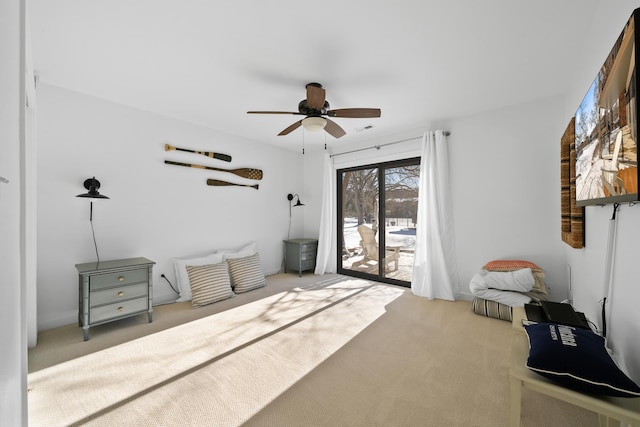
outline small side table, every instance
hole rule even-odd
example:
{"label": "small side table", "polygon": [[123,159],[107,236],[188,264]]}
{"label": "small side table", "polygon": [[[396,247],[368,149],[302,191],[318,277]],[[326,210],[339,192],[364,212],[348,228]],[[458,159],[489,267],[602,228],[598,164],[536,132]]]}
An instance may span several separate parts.
{"label": "small side table", "polygon": [[147,312],[149,324],[152,322],[152,269],[155,262],[142,257],[126,259],[78,264],[76,266],[79,276],[79,302],[78,321],[83,330],[84,341],[89,340],[89,327],[100,324],[117,320]]}
{"label": "small side table", "polygon": [[303,271],[315,269],[318,239],[304,239],[294,239],[284,240],[285,246],[285,255],[284,272],[286,273],[289,268],[299,272],[299,277],[301,277]]}

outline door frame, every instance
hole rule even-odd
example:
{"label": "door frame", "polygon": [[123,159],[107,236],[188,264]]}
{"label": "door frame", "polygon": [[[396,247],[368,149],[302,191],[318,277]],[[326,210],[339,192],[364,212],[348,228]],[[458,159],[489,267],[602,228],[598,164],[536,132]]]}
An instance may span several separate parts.
{"label": "door frame", "polygon": [[383,275],[383,271],[380,267],[377,274],[368,273],[356,270],[346,269],[342,267],[342,250],[344,242],[343,191],[342,189],[344,172],[354,171],[368,169],[377,169],[378,189],[378,199],[379,199],[377,216],[378,220],[378,248],[379,250],[378,259],[382,259],[385,257],[386,235],[386,200],[385,193],[386,189],[384,172],[388,169],[410,165],[414,166],[420,164],[421,157],[412,157],[410,158],[336,169],[336,186],[337,202],[336,206],[337,228],[336,232],[337,234],[337,272],[344,275],[406,287],[411,287],[411,282],[390,278]]}

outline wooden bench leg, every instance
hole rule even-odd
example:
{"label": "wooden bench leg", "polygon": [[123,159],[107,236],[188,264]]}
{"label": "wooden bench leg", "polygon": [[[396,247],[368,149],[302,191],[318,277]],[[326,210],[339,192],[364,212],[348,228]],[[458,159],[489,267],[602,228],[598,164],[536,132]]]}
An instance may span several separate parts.
{"label": "wooden bench leg", "polygon": [[521,409],[521,402],[522,386],[522,382],[516,378],[512,377],[510,379],[510,410],[509,427],[520,427]]}

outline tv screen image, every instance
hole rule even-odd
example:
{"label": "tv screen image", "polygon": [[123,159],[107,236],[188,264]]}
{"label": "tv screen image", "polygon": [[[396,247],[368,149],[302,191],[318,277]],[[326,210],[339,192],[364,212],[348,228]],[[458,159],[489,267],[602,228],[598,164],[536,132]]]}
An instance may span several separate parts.
{"label": "tv screen image", "polygon": [[637,97],[636,50],[638,46],[635,28],[635,20],[640,17],[640,9],[636,9],[628,21],[577,110],[575,115],[576,181],[576,206],[638,201],[637,137]]}

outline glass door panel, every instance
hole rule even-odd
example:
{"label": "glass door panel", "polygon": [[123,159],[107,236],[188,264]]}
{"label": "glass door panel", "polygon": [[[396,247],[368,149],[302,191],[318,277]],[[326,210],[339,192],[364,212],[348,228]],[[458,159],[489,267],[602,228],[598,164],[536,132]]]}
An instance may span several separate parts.
{"label": "glass door panel", "polygon": [[416,232],[416,224],[418,201],[419,165],[401,166],[384,169],[384,188],[385,258],[386,262],[385,277],[411,283],[414,256]]}
{"label": "glass door panel", "polygon": [[419,176],[419,158],[402,161],[386,163],[342,170],[338,170],[338,233],[341,249],[338,262],[338,271],[343,274],[375,279],[384,282],[410,286],[414,256]]}
{"label": "glass door panel", "polygon": [[369,168],[365,169],[343,171],[341,175],[342,187],[342,200],[341,207],[343,228],[342,233],[342,268],[368,274],[378,275],[378,255],[376,234],[379,217],[379,193],[378,168]]}

